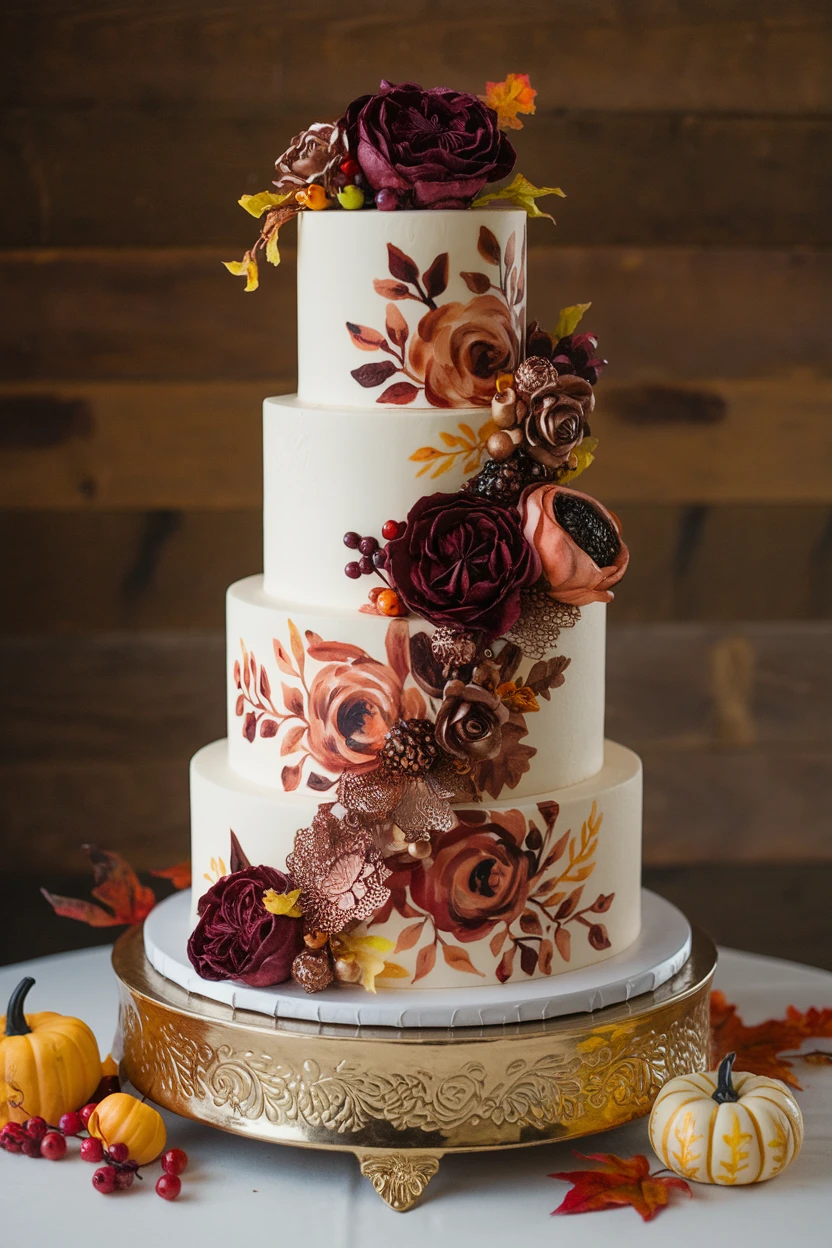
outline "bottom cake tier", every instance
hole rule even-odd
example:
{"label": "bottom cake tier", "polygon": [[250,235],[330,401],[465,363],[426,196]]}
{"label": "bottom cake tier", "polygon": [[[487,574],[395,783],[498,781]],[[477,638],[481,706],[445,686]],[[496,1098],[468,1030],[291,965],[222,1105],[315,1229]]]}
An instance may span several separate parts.
{"label": "bottom cake tier", "polygon": [[[377,978],[378,987],[460,988],[475,982],[497,984],[516,978],[555,975],[591,965],[623,952],[640,932],[641,820],[641,763],[636,753],[607,740],[603,768],[587,781],[532,798],[457,807],[458,826],[434,839],[431,858],[415,859],[404,853],[388,860],[390,897],[363,930],[389,940],[391,975]],[[313,796],[296,797],[244,780],[228,766],[227,743],[223,739],[201,749],[191,762],[193,902],[230,869],[232,832],[250,863],[284,868],[297,831],[310,825],[319,801]]]}

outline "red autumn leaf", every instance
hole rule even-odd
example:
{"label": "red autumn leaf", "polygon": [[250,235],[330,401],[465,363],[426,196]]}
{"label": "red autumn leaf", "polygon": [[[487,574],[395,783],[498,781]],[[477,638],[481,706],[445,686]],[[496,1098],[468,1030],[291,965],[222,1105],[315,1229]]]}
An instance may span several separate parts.
{"label": "red autumn leaf", "polygon": [[376,399],[377,403],[388,403],[398,405],[405,405],[413,401],[419,393],[419,388],[408,382],[397,382],[389,387]]}
{"label": "red autumn leaf", "polygon": [[449,256],[446,252],[438,255],[423,275],[423,283],[425,291],[430,298],[436,298],[446,290],[448,280]]}
{"label": "red autumn leaf", "polygon": [[118,854],[87,844],[82,849],[88,854],[92,865],[95,886],[90,893],[102,906],[90,902],[51,894],[45,889],[40,890],[57,914],[84,922],[93,927],[103,927],[140,924],[157,902],[152,890],[141,883],[130,865]]}
{"label": "red autumn leaf", "polygon": [[243,850],[240,842],[233,830],[230,830],[230,854],[229,863],[231,874],[241,870],[248,869],[251,865],[250,861]]}
{"label": "red autumn leaf", "polygon": [[366,364],[350,371],[351,376],[364,388],[373,388],[382,384],[398,371],[397,365],[390,360],[367,363]]}
{"label": "red autumn leaf", "polygon": [[256,735],[257,723],[257,717],[255,713],[250,710],[245,717],[243,727],[243,735],[250,743],[254,741]]}
{"label": "red autumn leaf", "polygon": [[738,1013],[736,1005],[729,1002],[723,992],[717,990],[711,993],[710,1014],[711,1026],[712,1060],[717,1065],[729,1051],[737,1051],[736,1069],[778,1079],[797,1089],[802,1087],[793,1074],[794,1053],[791,1059],[783,1055],[789,1051],[798,1049],[805,1039],[832,1036],[832,1009],[810,1009],[802,1013],[790,1005],[784,1018],[767,1020],[752,1026],[746,1026]]}
{"label": "red autumn leaf", "polygon": [[387,345],[386,339],[380,332],[369,327],[347,322],[346,326],[352,340],[353,345],[364,351],[376,351]]}
{"label": "red autumn leaf", "polygon": [[800,1027],[806,1038],[832,1038],[832,1008],[819,1009],[811,1007],[805,1012],[798,1011],[794,1006],[788,1006],[786,1014],[787,1020]]}
{"label": "red autumn leaf", "polygon": [[168,868],[151,870],[150,874],[158,878],[168,879],[177,891],[190,887],[192,880],[190,860],[185,860]]}
{"label": "red autumn leaf", "polygon": [[533,975],[537,967],[538,957],[538,952],[537,948],[525,945],[520,946],[520,958],[521,968],[524,973],[529,976]]}
{"label": "red autumn leaf", "polygon": [[647,1158],[641,1154],[626,1160],[613,1154],[581,1154],[575,1151],[574,1155],[581,1159],[599,1162],[599,1169],[552,1173],[548,1177],[568,1182],[573,1185],[559,1206],[553,1211],[553,1215],[584,1213],[628,1205],[636,1209],[644,1221],[651,1221],[669,1202],[670,1191],[678,1190],[691,1197],[691,1188],[683,1179],[658,1173],[651,1175]]}
{"label": "red autumn leaf", "polygon": [[326,792],[336,783],[335,779],[324,777],[314,772],[310,772],[307,777],[306,783],[309,788],[315,791],[322,792]]}
{"label": "red autumn leaf", "polygon": [[261,738],[272,738],[277,736],[279,727],[276,720],[268,718],[264,718],[260,723],[259,734]]}
{"label": "red autumn leaf", "polygon": [[477,247],[479,253],[482,258],[493,265],[500,265],[501,251],[500,245],[495,235],[483,224],[480,228]]}
{"label": "red autumn leaf", "polygon": [[388,267],[392,277],[400,281],[414,284],[418,282],[419,272],[418,267],[411,258],[393,244],[387,243],[388,257]]}

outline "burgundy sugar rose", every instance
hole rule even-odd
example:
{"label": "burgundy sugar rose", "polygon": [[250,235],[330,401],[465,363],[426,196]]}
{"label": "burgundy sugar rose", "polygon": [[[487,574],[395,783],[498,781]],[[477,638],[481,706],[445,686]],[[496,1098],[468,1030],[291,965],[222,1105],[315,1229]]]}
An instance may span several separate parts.
{"label": "burgundy sugar rose", "polygon": [[405,533],[387,544],[387,568],[396,589],[408,609],[438,626],[445,625],[478,633],[486,642],[505,634],[518,619],[521,607],[520,590],[532,585],[540,576],[540,563],[533,547],[525,541],[517,511],[470,495],[437,493],[420,499],[409,512]]}
{"label": "burgundy sugar rose", "polygon": [[404,204],[411,203],[420,208],[462,208],[468,206],[487,182],[498,181],[510,173],[517,157],[511,144],[499,128],[497,114],[473,95],[444,88],[423,89],[416,83],[392,84],[383,79],[377,95],[360,97],[350,104],[343,119],[351,152],[355,155],[370,185],[376,190],[387,188],[397,193]]}
{"label": "burgundy sugar rose", "polygon": [[263,987],[283,982],[290,978],[293,959],[302,947],[302,924],[298,919],[270,913],[263,904],[264,893],[270,889],[279,894],[289,891],[292,882],[279,870],[265,866],[245,868],[223,877],[200,898],[198,905],[199,921],[188,943],[188,957],[200,977],[212,981],[230,979],[237,980],[254,987]]}

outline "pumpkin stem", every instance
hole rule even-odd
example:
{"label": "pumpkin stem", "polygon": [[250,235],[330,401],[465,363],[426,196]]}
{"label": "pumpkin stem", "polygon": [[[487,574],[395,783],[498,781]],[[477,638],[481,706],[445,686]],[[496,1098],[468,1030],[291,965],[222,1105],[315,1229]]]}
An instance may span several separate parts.
{"label": "pumpkin stem", "polygon": [[738,1102],[740,1098],[732,1082],[732,1069],[737,1056],[735,1052],[729,1052],[719,1065],[717,1087],[711,1098],[718,1104]]}
{"label": "pumpkin stem", "polygon": [[24,977],[12,992],[7,1009],[5,1028],[5,1036],[12,1036],[26,1035],[32,1032],[26,1020],[24,1013],[24,1002],[27,995],[36,982],[32,977]]}

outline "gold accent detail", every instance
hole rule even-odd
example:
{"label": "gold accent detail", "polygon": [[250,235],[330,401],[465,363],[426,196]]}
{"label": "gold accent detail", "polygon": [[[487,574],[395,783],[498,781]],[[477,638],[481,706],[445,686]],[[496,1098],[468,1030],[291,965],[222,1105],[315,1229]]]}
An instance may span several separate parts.
{"label": "gold accent detail", "polygon": [[654,992],[596,1013],[515,1025],[435,1029],[339,1026],[270,1018],[231,1008],[188,993],[155,973],[144,958],[141,931],[134,929],[117,941],[112,960],[121,984],[122,1071],[142,1095],[175,1112],[230,1131],[278,1143],[350,1150],[357,1155],[382,1196],[396,1192],[394,1208],[407,1208],[422,1165],[432,1170],[418,1179],[422,1191],[444,1152],[500,1149],[592,1134],[646,1115],[662,1085],[678,1075],[707,1069],[709,1056],[708,995],[716,954],[708,939],[697,932],[692,957],[675,978]]}
{"label": "gold accent detail", "polygon": [[361,1173],[370,1180],[375,1190],[392,1209],[401,1212],[406,1211],[416,1203],[439,1168],[441,1154],[412,1154],[389,1152],[384,1154],[366,1155],[358,1154]]}
{"label": "gold accent detail", "polygon": [[674,1160],[676,1164],[675,1169],[686,1178],[696,1180],[700,1168],[695,1163],[701,1159],[701,1152],[693,1152],[694,1145],[703,1139],[702,1134],[694,1134],[693,1113],[689,1110],[685,1112],[681,1127],[677,1125],[674,1130],[674,1136],[679,1146],[678,1151],[672,1154]]}
{"label": "gold accent detail", "polygon": [[431,480],[439,477],[456,466],[460,457],[465,457],[462,467],[463,472],[470,474],[478,470],[487,456],[487,441],[491,434],[497,431],[495,423],[489,418],[476,431],[466,423],[458,423],[458,434],[451,434],[445,431],[440,432],[439,436],[446,449],[427,446],[421,447],[408,458],[412,461],[422,465],[416,473],[417,478],[429,473]]}
{"label": "gold accent detail", "polygon": [[720,1161],[720,1167],[727,1173],[719,1180],[726,1185],[732,1185],[736,1184],[739,1173],[748,1168],[748,1151],[744,1146],[751,1142],[752,1137],[750,1133],[742,1132],[738,1115],[735,1111],[732,1115],[732,1128],[730,1134],[723,1135],[723,1142],[729,1146],[731,1153],[730,1161]]}
{"label": "gold accent detail", "polygon": [[767,1142],[767,1146],[772,1150],[772,1156],[773,1168],[770,1177],[773,1177],[786,1167],[788,1154],[788,1139],[782,1122],[779,1118],[773,1125],[775,1137]]}

